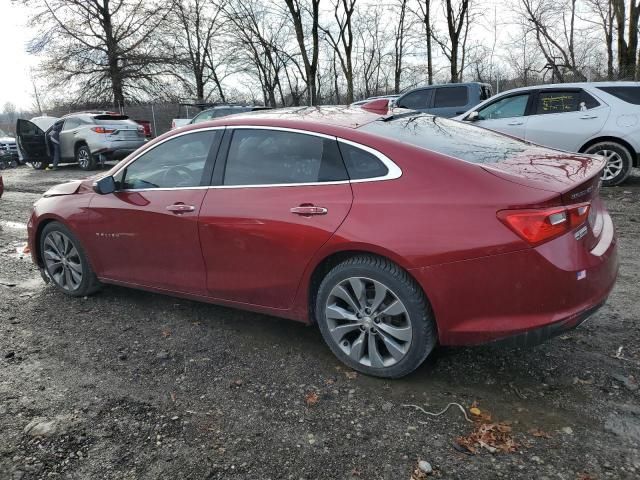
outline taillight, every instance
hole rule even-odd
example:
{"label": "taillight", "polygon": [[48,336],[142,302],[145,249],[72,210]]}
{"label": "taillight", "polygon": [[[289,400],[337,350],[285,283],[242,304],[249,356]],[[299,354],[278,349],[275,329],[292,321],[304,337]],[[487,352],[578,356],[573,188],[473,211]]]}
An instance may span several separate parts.
{"label": "taillight", "polygon": [[92,127],[91,130],[97,133],[108,134],[114,133],[117,130],[115,129],[111,129],[103,127]]}
{"label": "taillight", "polygon": [[497,212],[498,218],[519,236],[532,245],[538,245],[564,234],[586,222],[590,208],[590,203],[583,203],[564,207],[555,207],[544,209],[534,209],[504,210]]}

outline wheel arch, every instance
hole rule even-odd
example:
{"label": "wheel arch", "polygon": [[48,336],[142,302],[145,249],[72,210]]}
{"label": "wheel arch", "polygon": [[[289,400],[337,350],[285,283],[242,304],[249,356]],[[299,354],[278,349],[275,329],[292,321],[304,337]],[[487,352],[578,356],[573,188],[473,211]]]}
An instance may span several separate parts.
{"label": "wheel arch", "polygon": [[390,253],[377,252],[372,249],[353,248],[335,251],[326,255],[317,262],[311,271],[307,285],[305,296],[307,311],[308,321],[311,325],[316,323],[315,312],[315,302],[319,287],[322,280],[331,269],[350,258],[358,256],[368,256],[380,258],[391,262],[395,264],[404,271],[412,279],[423,294],[430,309],[437,327],[437,322],[430,299],[428,294],[418,280],[402,261],[398,261],[397,256]]}
{"label": "wheel arch", "polygon": [[46,226],[52,223],[58,223],[62,225],[66,228],[77,238],[91,268],[96,272],[96,265],[91,255],[87,250],[86,246],[81,242],[79,237],[75,231],[64,219],[57,216],[47,216],[38,222],[33,239],[33,247],[35,250],[35,259],[38,267],[43,268],[44,266],[40,243],[42,232]]}
{"label": "wheel arch", "polygon": [[89,149],[90,150],[89,146],[86,140],[82,139],[79,139],[75,141],[74,146],[74,155],[78,155],[77,154],[78,149],[82,146],[87,146]]}
{"label": "wheel arch", "polygon": [[600,136],[590,140],[583,145],[578,151],[580,153],[584,153],[588,148],[597,143],[604,142],[608,142],[617,143],[623,146],[628,149],[632,156],[632,162],[633,167],[639,167],[638,153],[629,142],[614,136]]}

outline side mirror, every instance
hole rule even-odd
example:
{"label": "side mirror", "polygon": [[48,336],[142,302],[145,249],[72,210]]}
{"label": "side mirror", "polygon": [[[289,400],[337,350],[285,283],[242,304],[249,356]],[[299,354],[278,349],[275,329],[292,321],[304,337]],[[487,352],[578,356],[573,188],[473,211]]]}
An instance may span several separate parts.
{"label": "side mirror", "polygon": [[93,184],[93,188],[96,193],[103,195],[109,194],[115,192],[116,188],[115,180],[114,180],[113,176],[108,176],[100,179]]}
{"label": "side mirror", "polygon": [[473,122],[479,120],[479,113],[478,111],[474,111],[468,114],[464,119],[465,121],[469,121]]}

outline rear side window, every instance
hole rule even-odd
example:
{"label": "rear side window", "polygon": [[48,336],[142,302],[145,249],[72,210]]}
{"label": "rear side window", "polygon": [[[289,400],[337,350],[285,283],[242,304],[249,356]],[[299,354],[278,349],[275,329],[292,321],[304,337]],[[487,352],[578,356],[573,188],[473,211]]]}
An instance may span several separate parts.
{"label": "rear side window", "polygon": [[248,185],[278,185],[340,181],[348,179],[344,164],[341,159],[336,140],[300,133],[261,129],[236,129],[233,133],[226,164],[223,184],[239,186]]}
{"label": "rear side window", "polygon": [[597,87],[598,89],[603,91],[625,102],[636,105],[640,105],[640,87],[628,86],[610,86],[608,87]]}
{"label": "rear side window", "polygon": [[357,147],[341,142],[340,141],[339,147],[350,178],[352,180],[369,179],[384,176],[388,174],[388,169],[381,160],[374,155]]}
{"label": "rear side window", "polygon": [[447,87],[437,88],[435,91],[434,108],[451,107],[465,106],[468,102],[468,90],[466,86],[461,86],[457,87]]}
{"label": "rear side window", "polygon": [[580,91],[560,91],[546,92],[543,91],[539,92],[536,107],[536,114],[548,114],[568,112],[579,111],[581,107],[582,96]]}
{"label": "rear side window", "polygon": [[481,87],[481,100],[485,100],[491,97],[492,95],[491,87],[484,85],[482,86]]}
{"label": "rear side window", "polygon": [[426,89],[424,90],[420,90],[408,93],[398,101],[398,106],[402,108],[413,109],[424,109],[428,108],[431,94],[431,90]]}

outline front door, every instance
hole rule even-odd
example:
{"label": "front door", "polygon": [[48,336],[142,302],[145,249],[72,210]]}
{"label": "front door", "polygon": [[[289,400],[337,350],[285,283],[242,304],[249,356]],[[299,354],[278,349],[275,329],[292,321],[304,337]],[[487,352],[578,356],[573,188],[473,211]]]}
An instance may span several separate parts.
{"label": "front door", "polygon": [[526,126],[529,118],[527,115],[530,94],[526,92],[500,98],[478,110],[478,117],[474,124],[485,128],[524,139],[526,132]]}
{"label": "front door", "polygon": [[222,152],[219,161],[226,159],[226,165],[215,178],[217,185],[208,190],[200,214],[200,235],[207,271],[207,284],[209,292],[213,297],[224,300],[279,309],[290,308],[305,269],[313,255],[332,235],[346,217],[352,202],[352,192],[335,138],[297,132],[250,128],[235,128],[227,131],[231,136],[227,152]]}
{"label": "front door", "polygon": [[535,104],[535,109],[529,117],[526,129],[526,140],[549,147],[572,151],[578,151],[588,140],[596,135],[603,127],[609,115],[610,107],[602,104],[586,92],[579,89],[570,89],[548,90],[544,89],[538,92]]}
{"label": "front door", "polygon": [[91,248],[98,260],[97,268],[99,276],[112,280],[180,292],[199,294],[206,294],[205,272],[198,231],[198,215],[210,181],[211,167],[223,130],[211,129],[173,137],[149,149],[114,175],[118,191],[105,195],[95,195],[89,207],[94,231]]}
{"label": "front door", "polygon": [[24,161],[34,164],[46,164],[49,160],[49,154],[46,142],[45,132],[36,125],[28,120],[18,119],[16,128],[17,130],[17,139],[18,147],[22,153]]}

